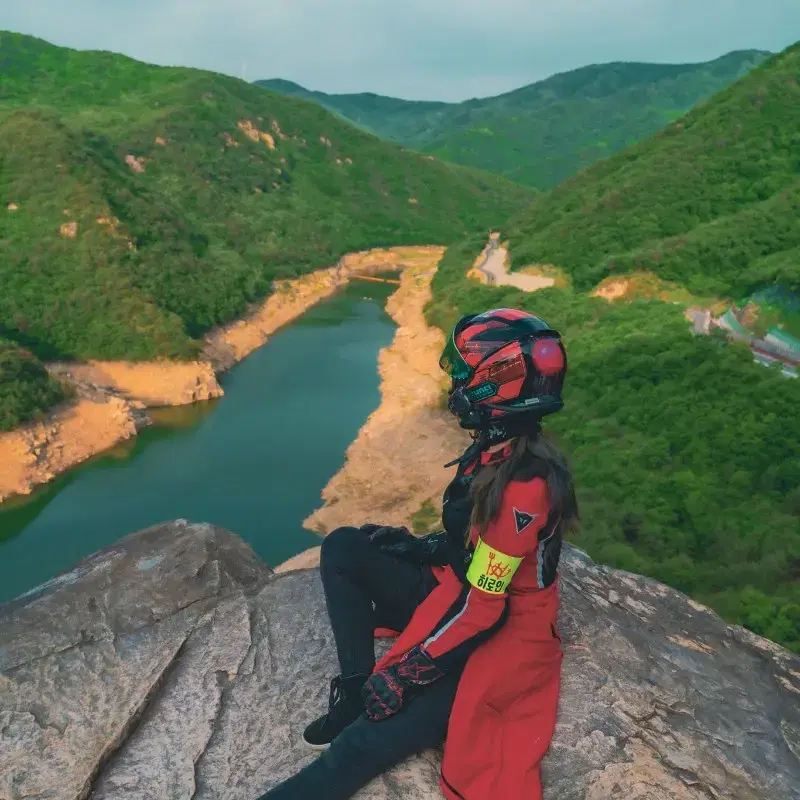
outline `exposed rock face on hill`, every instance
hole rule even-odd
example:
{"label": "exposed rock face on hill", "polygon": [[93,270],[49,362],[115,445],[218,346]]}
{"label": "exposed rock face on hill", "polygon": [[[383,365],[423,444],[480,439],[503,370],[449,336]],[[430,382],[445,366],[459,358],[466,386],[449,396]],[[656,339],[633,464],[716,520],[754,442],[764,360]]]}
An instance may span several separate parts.
{"label": "exposed rock face on hill", "polygon": [[[251,800],[313,758],[298,741],[304,723],[323,707],[336,660],[317,570],[274,575],[240,539],[214,527],[175,522],[132,535],[29,595],[0,608],[0,800],[36,797],[106,800]],[[547,800],[627,798],[634,800],[789,800],[800,796],[800,660],[781,648],[722,622],[717,616],[654,581],[599,567],[578,551],[568,551],[564,562],[562,629],[566,655],[559,727],[544,769]],[[436,798],[438,753],[426,753],[378,780],[358,796],[360,800]]]}

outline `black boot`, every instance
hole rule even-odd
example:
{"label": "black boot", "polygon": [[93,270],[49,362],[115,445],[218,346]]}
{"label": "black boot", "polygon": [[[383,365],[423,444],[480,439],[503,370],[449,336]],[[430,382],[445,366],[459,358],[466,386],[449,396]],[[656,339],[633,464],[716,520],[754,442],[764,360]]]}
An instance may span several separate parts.
{"label": "black boot", "polygon": [[338,676],[331,681],[328,713],[310,724],[305,730],[303,736],[304,742],[310,747],[318,750],[325,749],[343,730],[357,719],[363,711],[363,702],[361,696],[361,691],[368,677],[367,675],[355,675],[345,678]]}

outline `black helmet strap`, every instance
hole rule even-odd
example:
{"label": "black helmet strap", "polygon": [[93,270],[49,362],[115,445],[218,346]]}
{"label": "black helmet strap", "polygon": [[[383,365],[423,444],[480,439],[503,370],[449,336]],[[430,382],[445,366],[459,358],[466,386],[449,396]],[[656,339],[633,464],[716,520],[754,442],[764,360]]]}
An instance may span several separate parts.
{"label": "black helmet strap", "polygon": [[459,471],[475,461],[488,448],[523,434],[530,436],[540,434],[542,429],[539,418],[532,420],[528,418],[520,425],[521,418],[503,420],[502,422],[490,423],[478,429],[477,434],[473,442],[461,456],[443,466],[447,468],[459,464]]}

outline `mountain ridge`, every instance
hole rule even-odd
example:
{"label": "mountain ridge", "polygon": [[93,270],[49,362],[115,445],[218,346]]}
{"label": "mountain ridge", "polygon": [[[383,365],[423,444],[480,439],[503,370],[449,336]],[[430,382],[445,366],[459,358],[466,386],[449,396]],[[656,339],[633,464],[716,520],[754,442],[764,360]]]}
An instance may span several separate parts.
{"label": "mountain ridge", "polygon": [[287,93],[321,104],[358,126],[384,138],[456,163],[477,166],[541,189],[550,188],[577,171],[639,139],[653,133],[773,54],[759,50],[734,50],[708,62],[669,64],[617,61],[586,65],[489,98],[471,98],[459,103],[407,100],[369,93],[326,94],[283,79],[255,81],[260,87]]}
{"label": "mountain ridge", "polygon": [[649,62],[618,60],[602,62],[594,62],[568,70],[554,73],[544,78],[495,95],[469,97],[460,101],[416,100],[401,98],[370,91],[358,92],[327,92],[309,88],[289,79],[281,78],[258,79],[253,83],[268,88],[274,86],[276,91],[283,89],[311,94],[329,98],[346,98],[367,97],[384,99],[400,104],[407,104],[452,107],[468,104],[483,103],[507,97],[563,76],[569,76],[606,67],[633,66],[672,69],[678,72],[687,71],[701,66],[718,65],[728,61],[748,57],[762,57],[766,59],[776,54],[772,51],[751,48],[731,50],[720,56],[707,61],[687,62]]}
{"label": "mountain ridge", "polygon": [[800,288],[800,266],[760,260],[800,245],[800,75],[800,41],[775,56],[659,132],[598,163],[535,200],[510,220],[503,233],[511,239],[512,264],[516,267],[538,263],[553,264],[566,272],[578,290],[586,290],[608,277],[647,269],[700,295],[740,296],[780,279],[792,290]]}

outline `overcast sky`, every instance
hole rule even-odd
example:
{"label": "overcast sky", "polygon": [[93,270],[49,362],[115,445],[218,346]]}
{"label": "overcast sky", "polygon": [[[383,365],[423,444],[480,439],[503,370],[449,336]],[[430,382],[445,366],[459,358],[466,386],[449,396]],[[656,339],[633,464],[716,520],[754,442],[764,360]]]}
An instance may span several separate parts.
{"label": "overcast sky", "polygon": [[327,92],[369,91],[412,99],[457,100],[500,93],[585,64],[621,60],[680,62],[709,60],[733,49],[779,50],[800,39],[800,0],[427,0],[0,0],[0,28],[35,35],[54,43],[78,48],[111,50],[157,64],[203,67],[252,80],[279,76]]}

